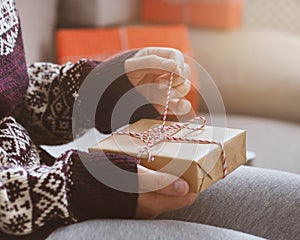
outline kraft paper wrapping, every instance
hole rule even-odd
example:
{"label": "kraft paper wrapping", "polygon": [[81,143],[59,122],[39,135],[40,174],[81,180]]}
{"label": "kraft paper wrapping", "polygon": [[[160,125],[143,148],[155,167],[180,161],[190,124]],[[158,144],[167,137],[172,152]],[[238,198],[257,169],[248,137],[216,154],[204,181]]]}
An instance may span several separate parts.
{"label": "kraft paper wrapping", "polygon": [[[220,146],[213,144],[203,144],[189,143],[167,142],[164,141],[157,144],[150,149],[156,160],[149,162],[146,153],[142,154],[141,165],[151,169],[169,173],[183,178],[189,183],[191,192],[201,192],[219,180],[223,178],[223,166]],[[246,132],[242,130],[205,126],[203,130],[196,131],[184,129],[177,132],[172,136],[178,136],[211,141],[220,142],[224,145],[226,155],[228,174],[246,162]],[[136,157],[146,144],[139,139],[124,135],[112,135],[101,141],[95,145],[89,148],[90,153],[99,151],[123,154]],[[149,129],[160,125],[162,121],[156,120],[143,119],[120,131],[143,132]],[[168,126],[175,122],[167,122]]]}

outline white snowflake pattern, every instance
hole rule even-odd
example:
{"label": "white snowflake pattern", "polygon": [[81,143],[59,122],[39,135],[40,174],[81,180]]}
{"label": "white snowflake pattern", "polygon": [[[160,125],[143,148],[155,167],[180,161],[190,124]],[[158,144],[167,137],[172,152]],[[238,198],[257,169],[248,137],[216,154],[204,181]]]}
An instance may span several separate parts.
{"label": "white snowflake pattern", "polygon": [[14,2],[13,0],[0,0],[0,7],[1,5],[0,14],[0,55],[7,55],[14,51],[13,50],[15,46],[19,32],[19,28],[18,26],[19,22],[15,7]]}
{"label": "white snowflake pattern", "polygon": [[10,141],[3,141],[2,144],[2,148],[6,151],[10,151],[14,148],[13,147]]}

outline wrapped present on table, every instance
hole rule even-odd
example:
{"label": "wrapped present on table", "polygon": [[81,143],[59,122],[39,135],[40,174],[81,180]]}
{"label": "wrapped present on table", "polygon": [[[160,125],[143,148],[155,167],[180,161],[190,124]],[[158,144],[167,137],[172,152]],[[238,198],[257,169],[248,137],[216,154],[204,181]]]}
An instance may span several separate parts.
{"label": "wrapped present on table", "polygon": [[143,0],[142,11],[142,20],[150,22],[173,23],[184,23],[196,26],[227,29],[234,29],[240,26],[242,20],[243,0]]}
{"label": "wrapped present on table", "polygon": [[[162,121],[156,120],[143,119],[112,135],[88,149],[91,152],[100,151],[118,153],[140,158],[142,165],[148,168],[180,176],[189,183],[191,192],[202,192],[214,183],[221,179],[239,166],[246,162],[246,134],[244,130],[240,130],[199,125],[188,123],[165,122],[165,132],[161,135],[156,131],[160,129]],[[150,136],[155,140],[149,144],[147,140],[151,132]]]}
{"label": "wrapped present on table", "polygon": [[[118,53],[132,49],[137,49],[147,47],[166,47],[175,48],[187,55],[192,56],[192,50],[187,27],[181,24],[158,26],[157,25],[124,27],[102,28],[74,29],[60,29],[57,33],[57,51],[58,63],[62,64],[69,61],[75,62],[82,58],[86,58],[98,60],[104,60],[109,57]],[[199,98],[200,98],[196,88],[193,87],[187,97],[196,112],[198,110]],[[198,76],[194,73],[190,79],[195,86],[199,86]],[[195,66],[191,66],[192,69]]]}

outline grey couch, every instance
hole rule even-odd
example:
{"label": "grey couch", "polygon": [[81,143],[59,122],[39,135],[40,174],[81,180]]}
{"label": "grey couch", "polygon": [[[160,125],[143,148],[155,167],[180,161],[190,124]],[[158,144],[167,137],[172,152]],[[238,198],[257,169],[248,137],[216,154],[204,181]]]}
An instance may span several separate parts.
{"label": "grey couch", "polygon": [[[299,69],[300,55],[300,32],[284,30],[291,30],[282,25],[274,26],[271,19],[257,19],[262,15],[255,16],[256,12],[251,4],[251,0],[247,0],[245,19],[243,27],[236,31],[228,32],[191,28],[190,35],[196,60],[205,67],[214,79],[222,95],[227,112],[227,127],[247,129],[248,149],[256,152],[256,158],[251,164],[255,166],[288,171],[300,174],[300,149],[297,144],[300,134],[300,113],[299,109],[300,95],[300,73]],[[23,23],[24,38],[28,64],[35,61],[54,61],[55,31],[58,19],[58,0],[17,0]],[[92,221],[68,227],[53,233],[48,239],[141,239],[140,235],[121,236],[122,230],[114,231],[116,225],[121,229],[129,226],[131,221],[112,221],[103,220],[99,221]],[[161,239],[173,239],[172,235],[175,231],[180,236],[181,228],[189,228],[191,233],[190,239],[198,235],[198,231],[208,232],[215,231],[214,238],[207,239],[251,239],[251,236],[241,235],[237,232],[225,232],[221,229],[199,226],[192,224],[181,225],[176,222],[170,221],[161,223],[145,221],[141,226],[131,225],[134,231],[141,231],[146,235],[151,229],[164,227],[170,229],[169,234],[162,235]],[[267,6],[271,1],[255,1],[256,6],[261,3],[260,10]],[[272,10],[275,16],[280,9],[273,6]],[[287,26],[298,24],[291,18]],[[266,29],[261,29],[262,24]]]}

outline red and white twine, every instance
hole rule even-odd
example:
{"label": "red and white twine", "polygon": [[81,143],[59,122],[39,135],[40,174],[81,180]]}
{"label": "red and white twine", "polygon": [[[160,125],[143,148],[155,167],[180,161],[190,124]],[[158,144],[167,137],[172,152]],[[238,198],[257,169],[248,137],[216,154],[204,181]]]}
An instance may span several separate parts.
{"label": "red and white twine", "polygon": [[[223,175],[224,179],[228,174],[227,167],[227,163],[226,156],[223,144],[214,141],[206,140],[202,140],[193,138],[183,137],[174,137],[173,135],[177,132],[184,129],[188,129],[194,131],[198,131],[204,129],[206,123],[206,119],[202,116],[197,116],[189,121],[185,123],[175,123],[169,126],[166,126],[167,119],[167,115],[169,110],[169,105],[174,77],[174,73],[171,73],[169,82],[167,95],[165,107],[163,115],[163,120],[162,124],[157,127],[149,129],[141,133],[128,131],[129,132],[116,132],[112,135],[126,135],[135,138],[139,139],[146,144],[139,152],[137,157],[140,159],[145,151],[148,157],[148,162],[156,160],[151,153],[151,148],[155,145],[163,141],[168,142],[194,143],[199,144],[214,144],[218,145],[221,149],[221,153],[223,168]],[[189,125],[201,120],[203,123],[198,127],[192,127]]]}

